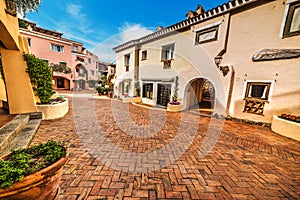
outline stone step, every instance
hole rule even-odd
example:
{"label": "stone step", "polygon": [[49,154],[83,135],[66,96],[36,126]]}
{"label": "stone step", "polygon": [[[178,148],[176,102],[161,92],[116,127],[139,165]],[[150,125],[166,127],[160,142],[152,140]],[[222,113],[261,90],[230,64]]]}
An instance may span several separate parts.
{"label": "stone step", "polygon": [[30,119],[30,115],[17,115],[16,117],[1,128],[0,129],[0,153],[1,153],[8,147],[11,142],[25,126],[29,120]]}
{"label": "stone step", "polygon": [[41,122],[41,119],[31,119],[20,132],[16,136],[11,142],[0,154],[0,156],[6,155],[6,154],[10,153],[10,150],[13,149],[25,148],[28,147],[36,132]]}

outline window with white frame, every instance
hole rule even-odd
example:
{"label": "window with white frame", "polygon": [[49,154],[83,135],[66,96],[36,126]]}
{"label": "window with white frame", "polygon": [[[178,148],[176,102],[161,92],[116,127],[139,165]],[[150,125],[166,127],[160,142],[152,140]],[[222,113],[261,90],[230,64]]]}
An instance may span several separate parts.
{"label": "window with white frame", "polygon": [[195,44],[199,44],[207,42],[209,42],[217,40],[218,36],[218,32],[219,26],[216,26],[202,30],[196,32],[196,39]]}
{"label": "window with white frame", "polygon": [[142,59],[140,60],[147,60],[147,50],[143,50],[145,51],[142,51]]}
{"label": "window with white frame", "polygon": [[300,1],[296,1],[289,4],[288,5],[288,9],[285,21],[283,33],[283,37],[288,37],[298,35],[300,34]]}
{"label": "window with white frame", "polygon": [[143,98],[147,98],[152,99],[153,97],[153,83],[144,83],[143,86],[143,95],[142,93]]}
{"label": "window with white frame", "polygon": [[267,100],[269,99],[269,95],[271,83],[269,82],[248,82],[246,87],[245,98],[245,99],[249,99],[253,98],[259,100]]}
{"label": "window with white frame", "polygon": [[162,45],[162,49],[161,60],[164,61],[169,60],[173,60],[174,58],[174,54],[175,44],[173,43],[174,44],[170,44],[163,46]]}
{"label": "window with white frame", "polygon": [[53,51],[60,52],[64,52],[64,46],[55,44],[51,44],[51,50]]}
{"label": "window with white frame", "polygon": [[124,60],[125,70],[127,73],[129,71],[130,59],[130,54],[128,54],[124,56]]}
{"label": "window with white frame", "polygon": [[271,82],[247,82],[246,86],[245,97],[245,104],[243,113],[244,112],[245,112],[253,114],[263,115],[265,103],[269,101]]}

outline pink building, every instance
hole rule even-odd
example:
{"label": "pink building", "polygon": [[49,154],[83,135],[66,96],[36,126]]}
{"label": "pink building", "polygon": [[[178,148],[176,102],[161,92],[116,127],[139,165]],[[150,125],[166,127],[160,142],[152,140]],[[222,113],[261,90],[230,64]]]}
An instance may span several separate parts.
{"label": "pink building", "polygon": [[62,37],[63,34],[58,32],[45,29],[39,27],[34,23],[24,20],[20,20],[20,34],[27,38],[30,46],[31,52],[33,54],[41,59],[45,60],[50,66],[54,64],[56,65],[67,66],[69,69],[69,73],[57,72],[53,72],[54,89],[65,89],[69,90],[78,89],[87,89],[92,86],[96,83],[98,79],[97,72],[97,67],[98,57],[84,48],[82,43],[63,38]]}

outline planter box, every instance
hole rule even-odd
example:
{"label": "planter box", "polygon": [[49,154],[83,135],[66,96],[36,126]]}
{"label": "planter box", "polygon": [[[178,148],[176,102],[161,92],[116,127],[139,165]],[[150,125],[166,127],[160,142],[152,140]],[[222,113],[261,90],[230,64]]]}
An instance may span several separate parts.
{"label": "planter box", "polygon": [[169,103],[168,103],[167,107],[167,111],[174,112],[180,112],[182,109],[181,105],[173,105]]}
{"label": "planter box", "polygon": [[36,105],[37,110],[38,112],[42,112],[42,119],[44,120],[48,120],[53,119],[60,118],[64,116],[68,113],[69,110],[68,99],[64,99],[66,100],[62,103],[60,103],[52,105]]}
{"label": "planter box", "polygon": [[129,97],[123,97],[122,99],[122,103],[129,103],[130,99]]}
{"label": "planter box", "polygon": [[137,103],[142,102],[142,98],[140,97],[131,97],[130,99],[129,97],[129,102],[132,103]]}
{"label": "planter box", "polygon": [[275,115],[273,115],[271,127],[272,131],[273,131],[281,135],[300,141],[300,124],[298,123],[283,119]]}
{"label": "planter box", "polygon": [[[0,189],[0,199],[13,200],[18,199],[27,200],[32,199],[37,200],[54,199],[58,199],[59,184],[61,179],[62,169],[64,165],[68,159],[68,149],[67,151],[66,157],[60,159],[56,162],[49,166],[33,174],[28,175],[19,181],[13,184],[13,186],[5,189]],[[8,155],[2,158],[10,156]]]}

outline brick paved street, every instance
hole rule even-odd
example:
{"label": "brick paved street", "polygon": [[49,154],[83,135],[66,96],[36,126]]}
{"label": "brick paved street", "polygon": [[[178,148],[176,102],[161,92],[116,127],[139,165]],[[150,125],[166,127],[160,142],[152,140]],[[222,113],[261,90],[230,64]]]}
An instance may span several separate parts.
{"label": "brick paved street", "polygon": [[[70,112],[62,119],[47,121],[43,121],[34,139],[33,144],[51,139],[64,142],[69,147],[70,158],[64,169],[61,185],[60,199],[221,199],[300,199],[300,143],[275,134],[269,128],[229,121],[225,121],[203,117],[188,112],[180,113],[167,113],[161,110],[153,110],[133,105],[122,104],[120,101],[114,100],[95,99],[81,94],[81,97],[70,99]],[[206,149],[211,147],[215,148],[205,156]],[[212,131],[210,137],[206,137],[208,130]],[[125,113],[129,108],[129,116]],[[222,130],[219,135],[218,129]],[[194,125],[199,123],[199,127]]]}

